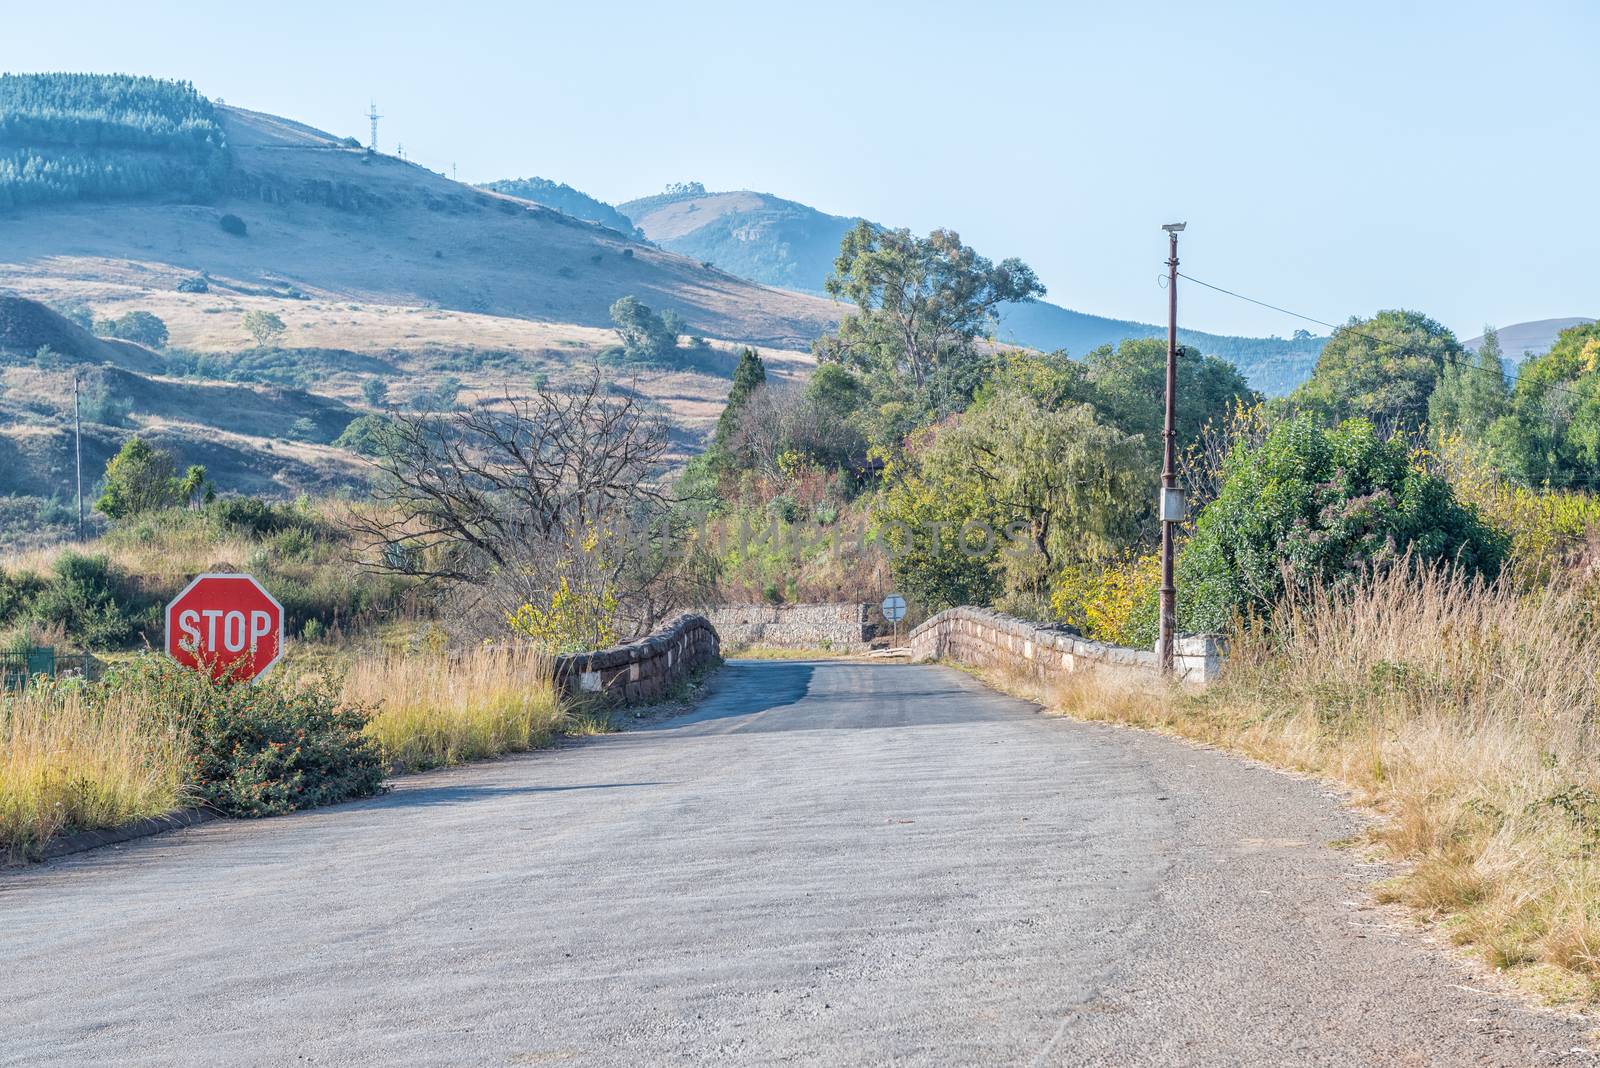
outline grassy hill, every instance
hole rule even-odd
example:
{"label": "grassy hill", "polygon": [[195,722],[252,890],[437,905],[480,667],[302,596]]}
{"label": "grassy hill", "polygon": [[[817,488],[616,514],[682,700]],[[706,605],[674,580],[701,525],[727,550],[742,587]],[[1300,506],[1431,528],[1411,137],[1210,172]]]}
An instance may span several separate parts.
{"label": "grassy hill", "polygon": [[156,370],[163,366],[161,359],[151,351],[131,342],[98,337],[39,303],[0,292],[0,354],[31,357],[45,348],[64,361],[74,363],[107,364],[138,370]]}
{"label": "grassy hill", "polygon": [[[71,86],[79,115],[61,119],[47,102],[30,105],[42,117],[24,122],[7,112],[0,131],[6,159],[54,159],[65,154],[83,165],[61,171],[119,173],[129,151],[171,165],[162,174],[142,171],[111,193],[65,179],[22,197],[38,184],[17,180],[0,218],[0,286],[43,279],[116,281],[136,277],[151,289],[174,289],[181,278],[204,273],[246,290],[440,308],[606,328],[610,304],[625,294],[680,313],[692,330],[714,338],[802,348],[837,316],[831,302],[764,287],[529,201],[457,183],[412,163],[362,149],[302,124],[238,108],[210,105],[186,87],[169,88],[167,95],[191,103],[197,115],[165,118],[137,149],[124,144],[145,136],[144,126],[116,120],[118,101],[152,80],[10,75],[3,89],[14,98],[49,100],[56,84]],[[197,185],[180,175],[198,153],[207,180]],[[222,229],[225,214],[243,221],[243,234]]]}
{"label": "grassy hill", "polygon": [[[71,377],[82,374],[85,406],[84,461],[89,493],[112,452],[135,431],[209,470],[219,490],[280,497],[362,485],[367,471],[359,456],[329,443],[379,388],[385,405],[428,409],[531,392],[535,383],[585,375],[599,353],[615,343],[608,307],[625,294],[678,314],[723,355],[741,344],[756,344],[780,376],[807,374],[809,342],[838,317],[833,302],[752,283],[617,231],[517,197],[475,188],[287,118],[211,103],[184,84],[118,76],[44,75],[0,78],[0,161],[21,161],[0,178],[0,542],[66,523],[60,502],[72,492]],[[717,417],[728,381],[712,372],[624,369],[610,371],[670,420],[679,456],[692,451]],[[159,351],[92,334],[50,307],[99,322],[145,311],[162,319],[171,341]],[[258,346],[242,326],[246,312],[278,314],[288,329],[273,345]],[[92,172],[105,182],[65,181]]]}
{"label": "grassy hill", "polygon": [[826,214],[803,204],[762,193],[747,191],[708,194],[692,183],[690,189],[630,201],[618,207],[651,240],[678,253],[712,263],[724,270],[762,283],[805,292],[821,293],[823,281],[831,271],[843,235],[861,220]]}
{"label": "grassy hill", "polygon": [[[765,284],[818,293],[831,270],[843,235],[860,220],[826,214],[804,204],[753,191],[707,192],[695,182],[662,194],[633,200],[617,206],[648,238],[665,248]],[[1093,315],[1042,302],[1005,306],[996,336],[999,340],[1045,350],[1064,349],[1075,355],[1128,338],[1165,335],[1165,327]],[[1286,393],[1309,376],[1325,339],[1310,336],[1296,339],[1235,337],[1188,330],[1181,332],[1182,342],[1236,363],[1257,388],[1273,394]]]}
{"label": "grassy hill", "polygon": [[[1531,321],[1513,324],[1497,329],[1501,349],[1505,359],[1514,362],[1519,362],[1527,355],[1537,356],[1547,353],[1561,332],[1569,328],[1594,322],[1592,318],[1571,317]],[[1464,347],[1475,352],[1483,341],[1483,335],[1463,341]]]}
{"label": "grassy hill", "polygon": [[172,358],[127,342],[96,338],[42,304],[0,295],[0,543],[25,540],[25,535],[67,526],[76,516],[57,507],[74,493],[73,377],[80,382],[86,496],[90,497],[109,457],[135,432],[174,453],[186,464],[204,464],[215,484],[227,491],[270,497],[360,487],[365,475],[358,457],[330,444],[360,412],[336,399],[276,385],[243,385],[171,376]]}

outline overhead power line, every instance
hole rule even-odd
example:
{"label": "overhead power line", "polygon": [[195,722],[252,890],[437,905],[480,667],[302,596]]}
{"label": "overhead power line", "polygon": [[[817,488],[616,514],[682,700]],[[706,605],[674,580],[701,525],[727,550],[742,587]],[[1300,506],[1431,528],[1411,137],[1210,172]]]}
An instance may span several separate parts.
{"label": "overhead power line", "polygon": [[[1340,330],[1380,344],[1395,345],[1394,339],[1386,339],[1363,331],[1350,324],[1333,324],[1199,279],[1178,271],[1178,277],[1225,295],[1333,330]],[[1547,488],[1600,487],[1600,475],[1576,475],[1559,481],[1546,478],[1543,483]],[[1511,390],[1515,390],[1521,376],[1512,376],[1465,361],[1454,361],[1453,365],[1459,368],[1487,374],[1496,374]],[[1545,390],[1564,393],[1580,401],[1592,400],[1575,390],[1555,382],[1543,383]]]}
{"label": "overhead power line", "polygon": [[[1242,294],[1179,272],[1179,277],[1225,295],[1330,329],[1343,331],[1383,345],[1396,345],[1396,340],[1367,333],[1349,324],[1334,324]],[[1577,391],[1556,382],[1543,383],[1546,389],[1565,393],[1581,401],[1590,399]],[[1482,373],[1493,374],[1498,372],[1466,361],[1454,361],[1453,365],[1459,368]],[[1506,376],[1503,369],[1497,373],[1501,381],[1507,383],[1510,389],[1514,390],[1521,376]]]}

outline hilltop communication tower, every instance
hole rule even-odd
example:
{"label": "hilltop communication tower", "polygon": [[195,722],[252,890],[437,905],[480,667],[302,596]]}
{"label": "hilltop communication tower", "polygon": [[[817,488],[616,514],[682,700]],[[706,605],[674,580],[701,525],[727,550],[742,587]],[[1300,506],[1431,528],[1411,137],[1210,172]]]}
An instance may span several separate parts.
{"label": "hilltop communication tower", "polygon": [[375,100],[369,104],[370,136],[369,150],[373,152],[377,151],[378,142],[377,137],[378,120],[382,117],[376,110]]}

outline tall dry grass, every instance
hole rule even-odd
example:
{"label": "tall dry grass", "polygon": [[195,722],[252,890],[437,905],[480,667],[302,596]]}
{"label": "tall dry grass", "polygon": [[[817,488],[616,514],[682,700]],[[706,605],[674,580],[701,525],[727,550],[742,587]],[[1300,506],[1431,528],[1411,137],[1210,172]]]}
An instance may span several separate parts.
{"label": "tall dry grass", "polygon": [[187,760],[183,736],[169,724],[164,710],[150,706],[147,695],[139,693],[101,693],[78,686],[36,686],[0,698],[0,854],[16,859],[36,854],[51,837],[64,831],[107,828],[172,811],[184,805]]}
{"label": "tall dry grass", "polygon": [[[161,707],[155,690],[106,684],[40,683],[0,697],[0,855],[16,859],[37,855],[45,843],[61,832],[112,827],[182,808],[191,797],[189,735],[173,722],[173,709]],[[392,653],[356,658],[344,672],[341,698],[374,708],[366,730],[380,745],[384,760],[397,772],[470,761],[543,746],[569,727],[569,713],[552,678],[549,659],[527,649],[477,649],[461,655]]]}
{"label": "tall dry grass", "polygon": [[1271,623],[1236,634],[1225,678],[1202,694],[1144,688],[1092,675],[1075,677],[1054,699],[1070,714],[1166,730],[1338,780],[1380,815],[1371,836],[1393,856],[1411,862],[1405,874],[1387,884],[1382,894],[1439,921],[1452,937],[1555,998],[1600,997],[1600,741],[1595,734],[1600,702],[1600,643],[1592,591],[1577,582],[1526,590],[1441,574],[1409,575],[1396,571],[1349,592],[1320,594],[1282,606]]}
{"label": "tall dry grass", "polygon": [[367,729],[380,744],[386,760],[398,770],[418,770],[532,749],[547,744],[567,726],[567,710],[551,677],[550,659],[528,648],[478,648],[462,654],[384,654],[355,660],[344,676],[344,698],[377,707]]}

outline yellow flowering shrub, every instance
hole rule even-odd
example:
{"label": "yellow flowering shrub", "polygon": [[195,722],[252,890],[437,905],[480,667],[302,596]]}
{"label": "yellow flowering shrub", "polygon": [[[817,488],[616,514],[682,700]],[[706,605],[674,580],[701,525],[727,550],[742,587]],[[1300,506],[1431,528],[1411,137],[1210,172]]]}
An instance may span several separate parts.
{"label": "yellow flowering shrub", "polygon": [[1531,488],[1505,481],[1459,437],[1441,441],[1433,458],[1443,467],[1459,499],[1474,506],[1486,521],[1510,534],[1512,541],[1509,564],[1519,578],[1531,582],[1545,582],[1589,545],[1592,533],[1600,530],[1600,496],[1580,491]]}
{"label": "yellow flowering shrub", "polygon": [[1147,645],[1145,631],[1149,629],[1148,606],[1154,603],[1160,580],[1159,554],[1130,555],[1110,565],[1070,567],[1060,574],[1052,592],[1051,607],[1058,619],[1076,627],[1088,637],[1118,645],[1138,646]]}
{"label": "yellow flowering shrub", "polygon": [[617,642],[615,621],[619,602],[610,586],[599,590],[574,589],[567,578],[563,576],[545,608],[526,602],[506,618],[507,625],[513,632],[537,645],[550,654],[561,654],[605,648]]}

